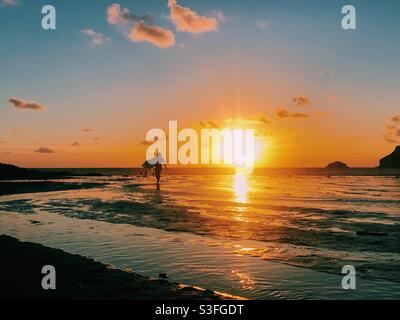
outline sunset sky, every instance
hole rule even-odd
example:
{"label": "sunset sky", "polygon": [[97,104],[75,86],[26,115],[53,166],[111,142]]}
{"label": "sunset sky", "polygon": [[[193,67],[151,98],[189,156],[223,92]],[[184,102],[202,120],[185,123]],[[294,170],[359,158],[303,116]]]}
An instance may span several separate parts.
{"label": "sunset sky", "polygon": [[[128,167],[141,165],[145,158],[146,146],[142,143],[148,130],[154,128],[168,128],[168,120],[177,120],[181,128],[221,127],[240,126],[254,128],[264,147],[256,166],[279,167],[319,167],[336,160],[343,161],[352,166],[376,166],[381,157],[391,152],[400,142],[400,108],[399,98],[400,71],[400,2],[396,0],[351,1],[357,10],[357,30],[342,30],[341,25],[341,8],[350,1],[314,0],[276,0],[252,1],[200,0],[118,1],[88,0],[80,2],[61,0],[0,0],[0,162],[29,167]],[[57,30],[45,32],[41,27],[41,9],[44,4],[53,4],[57,10]]]}

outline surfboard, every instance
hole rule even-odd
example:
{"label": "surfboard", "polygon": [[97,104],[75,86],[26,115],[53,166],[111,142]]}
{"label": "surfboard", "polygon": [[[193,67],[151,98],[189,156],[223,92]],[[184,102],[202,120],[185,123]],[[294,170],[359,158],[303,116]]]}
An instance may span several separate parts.
{"label": "surfboard", "polygon": [[143,168],[149,169],[155,167],[157,163],[164,163],[164,159],[160,156],[158,157],[156,157],[149,160],[146,160],[142,165]]}
{"label": "surfboard", "polygon": [[142,165],[143,168],[149,169],[153,168],[156,164],[158,162],[156,162],[153,164],[152,164],[147,161],[145,161]]}

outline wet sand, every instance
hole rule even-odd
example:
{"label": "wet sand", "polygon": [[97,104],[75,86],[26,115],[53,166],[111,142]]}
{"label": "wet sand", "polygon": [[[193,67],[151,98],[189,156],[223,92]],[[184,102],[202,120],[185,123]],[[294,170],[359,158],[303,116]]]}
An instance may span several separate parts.
{"label": "wet sand", "polygon": [[54,191],[77,190],[81,189],[96,188],[104,186],[104,183],[83,183],[69,182],[47,181],[29,181],[17,182],[11,181],[9,182],[0,182],[0,196],[5,195],[28,193],[49,192]]}
{"label": "wet sand", "polygon": [[[58,249],[53,249],[37,244],[25,242],[21,242],[14,238],[4,235],[0,235],[0,284],[0,299],[6,299],[10,300],[17,299],[78,299],[90,300],[97,299],[116,300],[189,299],[213,300],[224,299],[233,299],[233,297],[198,288],[184,286],[161,279],[154,279],[142,276],[129,270],[121,270],[81,256],[70,254]],[[41,286],[42,277],[41,270],[44,265],[53,265],[56,269],[56,290],[43,290]]]}

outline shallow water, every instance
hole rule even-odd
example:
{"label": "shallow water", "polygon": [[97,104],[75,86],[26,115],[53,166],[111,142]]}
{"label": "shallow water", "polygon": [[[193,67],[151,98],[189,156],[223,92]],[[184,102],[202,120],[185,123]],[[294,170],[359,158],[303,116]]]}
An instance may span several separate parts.
{"label": "shallow water", "polygon": [[[168,273],[173,281],[191,284],[252,298],[400,298],[400,272],[398,268],[400,257],[400,179],[392,177],[354,176],[310,176],[294,175],[248,176],[244,175],[170,176],[164,178],[161,190],[157,190],[151,179],[117,176],[82,179],[86,181],[107,182],[106,186],[98,189],[15,195],[0,197],[0,232],[88,256],[122,267],[130,267],[139,272],[151,276],[157,276],[159,271]],[[357,290],[347,291],[341,289],[341,268],[347,264],[355,265],[357,272]]]}

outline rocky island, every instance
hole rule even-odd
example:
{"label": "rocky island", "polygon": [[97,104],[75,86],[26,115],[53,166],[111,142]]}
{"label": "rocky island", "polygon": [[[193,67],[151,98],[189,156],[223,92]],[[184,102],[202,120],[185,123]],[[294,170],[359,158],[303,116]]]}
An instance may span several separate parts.
{"label": "rocky island", "polygon": [[333,162],[329,164],[324,168],[328,169],[349,169],[349,166],[345,163],[338,161],[334,161],[336,162]]}
{"label": "rocky island", "polygon": [[386,169],[400,169],[400,146],[397,146],[394,151],[390,154],[381,159],[380,162],[379,168]]}
{"label": "rocky island", "polygon": [[52,172],[22,168],[13,165],[0,163],[0,196],[11,194],[30,193],[56,191],[72,190],[77,189],[102,187],[104,183],[87,182],[61,181],[56,181],[60,179],[71,179],[83,176],[101,176],[101,174],[85,174],[79,175],[64,171],[56,171]]}

